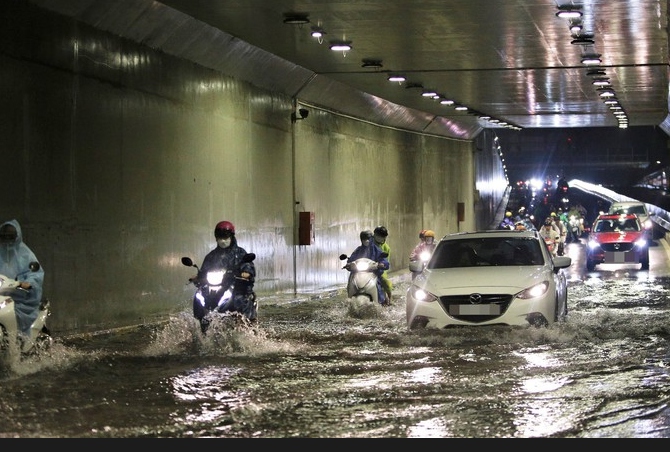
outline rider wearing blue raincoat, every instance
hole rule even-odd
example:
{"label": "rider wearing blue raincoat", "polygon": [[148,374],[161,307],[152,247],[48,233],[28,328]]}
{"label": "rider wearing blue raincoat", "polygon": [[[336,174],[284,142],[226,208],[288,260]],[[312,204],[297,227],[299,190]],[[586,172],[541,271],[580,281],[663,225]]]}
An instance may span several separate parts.
{"label": "rider wearing blue raincoat", "polygon": [[381,264],[378,269],[373,272],[377,275],[377,285],[378,299],[382,305],[388,304],[387,303],[385,292],[381,282],[382,273],[390,268],[390,264],[387,258],[382,256],[383,251],[381,249],[372,239],[373,235],[372,231],[367,230],[361,232],[360,235],[361,245],[356,248],[351,254],[347,260],[347,264],[361,258],[367,258],[372,260]]}
{"label": "rider wearing blue raincoat", "polygon": [[21,282],[21,287],[26,291],[17,291],[12,295],[15,305],[16,318],[20,334],[29,335],[31,326],[38,316],[43,292],[44,270],[40,264],[39,270],[30,270],[30,262],[39,262],[35,254],[23,241],[22,230],[17,220],[13,219],[0,225],[0,273]]}

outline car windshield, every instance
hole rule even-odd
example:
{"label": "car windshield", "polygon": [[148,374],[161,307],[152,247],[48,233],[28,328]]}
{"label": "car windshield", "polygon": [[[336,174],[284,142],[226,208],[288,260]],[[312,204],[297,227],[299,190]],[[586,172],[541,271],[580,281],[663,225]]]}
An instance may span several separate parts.
{"label": "car windshield", "polygon": [[647,214],[646,209],[643,205],[630,205],[632,206],[618,208],[614,209],[613,214],[634,214],[641,215],[645,216]]}
{"label": "car windshield", "polygon": [[633,231],[640,231],[640,224],[633,219],[627,219],[622,221],[615,219],[609,219],[607,220],[600,220],[595,224],[594,230],[596,233],[603,232],[610,232]]}
{"label": "car windshield", "polygon": [[507,266],[530,265],[544,265],[544,260],[539,241],[535,239],[526,237],[492,237],[490,238],[468,238],[444,241],[439,244],[427,266],[430,269],[467,267],[478,266]]}

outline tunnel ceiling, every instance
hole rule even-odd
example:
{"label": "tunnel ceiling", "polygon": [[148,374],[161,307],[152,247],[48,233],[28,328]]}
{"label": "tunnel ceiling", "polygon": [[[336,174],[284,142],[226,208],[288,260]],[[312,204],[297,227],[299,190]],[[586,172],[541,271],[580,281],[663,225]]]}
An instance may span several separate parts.
{"label": "tunnel ceiling", "polygon": [[[508,123],[507,130],[600,127],[615,128],[620,124],[593,84],[594,78],[607,78],[631,126],[660,126],[665,130],[668,112],[668,59],[667,0],[363,0],[359,1],[289,0],[144,0],[30,0],[34,4],[215,69],[248,80],[257,85],[295,96],[300,102],[400,128],[456,138],[473,139],[485,128],[499,129],[503,127],[479,117],[484,114]],[[582,11],[580,34],[571,34],[568,20],[555,15],[564,6]],[[425,88],[470,109],[464,113],[420,94]],[[329,50],[331,42],[349,42],[353,48],[346,52]],[[594,67],[583,64],[582,56],[598,55],[603,61]],[[296,16],[308,20],[303,24],[286,24],[283,19]],[[406,82],[388,82],[390,74],[405,75]],[[321,40],[310,36],[314,26],[325,32]]]}

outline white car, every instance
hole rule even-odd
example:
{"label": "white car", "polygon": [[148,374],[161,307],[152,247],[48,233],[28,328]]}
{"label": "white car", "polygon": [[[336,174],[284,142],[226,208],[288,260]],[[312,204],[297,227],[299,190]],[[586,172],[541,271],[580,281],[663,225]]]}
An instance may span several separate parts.
{"label": "white car", "polygon": [[649,231],[653,226],[652,220],[650,218],[651,215],[646,207],[645,203],[637,201],[623,201],[621,202],[613,202],[610,206],[608,214],[615,214],[619,215],[632,214],[636,214],[644,228]]}
{"label": "white car", "polygon": [[424,271],[413,281],[406,294],[406,320],[409,329],[424,328],[435,328],[440,329],[451,326],[511,325],[518,326],[546,326],[565,319],[568,310],[567,301],[567,278],[563,270],[571,265],[571,258],[567,256],[552,257],[538,231],[506,230],[455,233],[442,237]]}

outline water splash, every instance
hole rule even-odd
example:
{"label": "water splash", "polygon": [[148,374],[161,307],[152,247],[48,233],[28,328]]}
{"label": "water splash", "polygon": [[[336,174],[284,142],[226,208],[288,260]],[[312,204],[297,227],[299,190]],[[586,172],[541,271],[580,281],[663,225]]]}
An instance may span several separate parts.
{"label": "water splash", "polygon": [[178,356],[182,355],[199,356],[220,356],[241,355],[245,356],[278,353],[296,349],[295,344],[289,344],[274,340],[270,338],[271,330],[265,330],[261,323],[252,326],[240,325],[225,319],[215,318],[210,324],[206,334],[202,334],[199,322],[188,312],[184,311],[172,317],[163,327],[156,330],[149,345],[141,352],[146,356]]}

